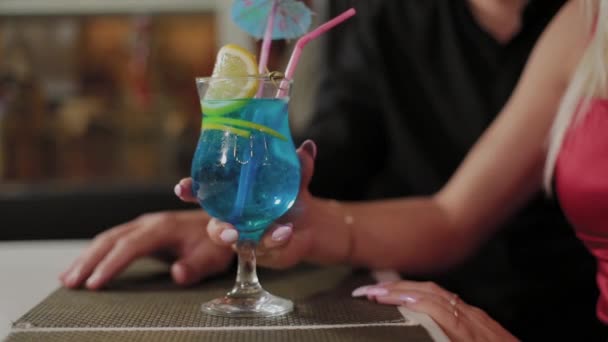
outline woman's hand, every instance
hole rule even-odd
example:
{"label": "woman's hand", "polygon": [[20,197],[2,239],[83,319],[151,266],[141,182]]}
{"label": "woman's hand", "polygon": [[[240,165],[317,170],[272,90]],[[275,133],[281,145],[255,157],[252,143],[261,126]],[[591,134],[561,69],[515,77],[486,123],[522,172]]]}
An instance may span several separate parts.
{"label": "woman's hand", "polygon": [[402,281],[360,287],[352,292],[355,297],[365,296],[369,299],[384,304],[404,306],[414,311],[428,314],[439,325],[452,341],[519,341],[517,339],[479,308],[467,304],[452,293],[431,282]]}
{"label": "woman's hand", "polygon": [[[314,226],[308,222],[306,213],[308,213],[313,204],[312,197],[308,190],[308,186],[313,175],[314,161],[316,154],[316,145],[311,140],[307,140],[298,148],[297,153],[300,161],[302,178],[298,198],[293,207],[282,217],[274,224],[268,230],[258,245],[256,253],[258,263],[267,267],[284,268],[295,265],[310,254],[312,240],[309,227]],[[212,218],[207,225],[207,232],[210,239],[219,246],[228,247],[234,245],[238,238],[238,232],[231,224]],[[183,201],[196,203],[196,198],[192,193],[192,178],[181,179],[174,191]],[[294,223],[298,227],[294,232]]]}
{"label": "woman's hand", "polygon": [[230,264],[234,254],[230,248],[219,246],[209,239],[204,229],[210,218],[203,210],[191,210],[146,214],[134,220],[108,230],[97,236],[68,269],[60,275],[60,281],[66,286],[72,288],[83,286],[89,289],[99,289],[136,259],[148,255],[153,255],[168,257],[172,263],[171,274],[175,282],[181,285],[189,285],[203,278],[226,270]]}
{"label": "woman's hand", "polygon": [[[134,220],[108,230],[97,236],[68,269],[61,273],[60,280],[66,287],[75,288],[82,286],[91,289],[99,289],[136,259],[150,255],[163,256],[172,262],[171,273],[175,282],[181,285],[189,285],[206,277],[226,270],[234,256],[230,246],[238,239],[238,233],[232,226],[212,218],[202,210],[191,210],[146,214]],[[292,224],[274,225],[264,238],[258,251],[262,265],[267,258],[275,267],[285,267],[295,264],[307,254],[310,239],[306,229],[301,229],[299,234],[292,234]],[[289,211],[294,214],[286,215],[283,219],[289,221],[293,215],[298,216],[298,212],[303,211],[310,196],[307,189],[312,173],[316,146],[310,141],[303,144],[298,151],[302,165],[302,187],[297,205]],[[191,179],[182,179],[175,188],[176,195],[186,202],[197,202],[191,192]],[[288,241],[292,241],[288,253],[281,253]],[[207,232],[202,228],[207,226]]]}

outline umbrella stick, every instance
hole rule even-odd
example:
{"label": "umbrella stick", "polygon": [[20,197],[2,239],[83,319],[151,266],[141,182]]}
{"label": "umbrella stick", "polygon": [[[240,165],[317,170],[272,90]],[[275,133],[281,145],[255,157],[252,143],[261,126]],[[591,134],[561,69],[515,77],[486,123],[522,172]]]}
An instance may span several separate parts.
{"label": "umbrella stick", "polygon": [[269,14],[261,48],[259,65],[258,70],[258,74],[264,74],[266,70],[271,47],[272,38],[274,26],[274,18],[275,18],[278,6],[277,0],[273,0],[273,2],[270,14]]}

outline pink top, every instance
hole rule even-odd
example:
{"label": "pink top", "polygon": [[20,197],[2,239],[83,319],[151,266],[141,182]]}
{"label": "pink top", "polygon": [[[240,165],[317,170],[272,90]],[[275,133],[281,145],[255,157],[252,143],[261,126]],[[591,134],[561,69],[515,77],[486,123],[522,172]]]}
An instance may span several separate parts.
{"label": "pink top", "polygon": [[556,192],[564,212],[574,227],[578,238],[584,242],[587,247],[597,260],[597,272],[596,279],[600,294],[597,306],[597,316],[603,323],[608,324],[608,99],[595,99],[590,102],[586,115],[572,126],[566,136],[556,164],[555,175]]}

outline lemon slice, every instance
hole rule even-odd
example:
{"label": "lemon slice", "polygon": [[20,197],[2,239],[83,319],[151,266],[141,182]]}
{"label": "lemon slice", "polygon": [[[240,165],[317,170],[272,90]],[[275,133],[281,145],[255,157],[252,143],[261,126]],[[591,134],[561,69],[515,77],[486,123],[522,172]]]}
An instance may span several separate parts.
{"label": "lemon slice", "polygon": [[202,109],[204,114],[212,116],[223,115],[234,111],[243,106],[256,94],[258,87],[258,81],[254,78],[245,76],[253,76],[257,75],[257,64],[255,56],[245,49],[235,44],[229,44],[222,47],[218,52],[209,86],[202,101]]}

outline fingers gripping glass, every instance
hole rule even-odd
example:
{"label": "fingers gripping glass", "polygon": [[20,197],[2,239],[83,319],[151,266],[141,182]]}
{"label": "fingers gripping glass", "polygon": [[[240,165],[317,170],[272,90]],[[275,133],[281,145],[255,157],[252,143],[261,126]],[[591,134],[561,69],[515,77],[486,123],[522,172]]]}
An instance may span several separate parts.
{"label": "fingers gripping glass", "polygon": [[258,281],[256,270],[255,248],[266,229],[292,206],[297,196],[300,183],[300,171],[299,162],[289,129],[288,110],[290,82],[272,75],[263,77],[236,77],[200,78],[196,80],[203,113],[202,128],[192,164],[193,191],[201,206],[212,216],[233,224],[239,232],[239,239],[237,243],[238,268],[235,286],[224,296],[203,304],[202,311],[214,315],[236,317],[266,317],[284,314],[293,310],[293,302],[273,295],[264,290]]}

